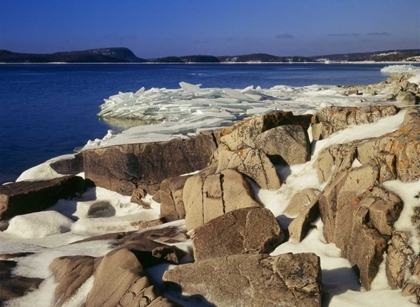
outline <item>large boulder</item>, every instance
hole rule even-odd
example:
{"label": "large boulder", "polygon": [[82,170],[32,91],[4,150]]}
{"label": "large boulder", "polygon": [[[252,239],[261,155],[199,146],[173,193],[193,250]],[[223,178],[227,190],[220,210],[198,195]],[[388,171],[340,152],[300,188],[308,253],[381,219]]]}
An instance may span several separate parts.
{"label": "large boulder", "polygon": [[160,188],[157,194],[161,205],[160,208],[160,216],[165,218],[168,222],[185,218],[185,209],[183,199],[183,190],[185,183],[190,176],[179,176],[177,177],[171,177],[164,180],[160,183]]}
{"label": "large boulder", "polygon": [[221,132],[220,143],[225,144],[228,148],[228,149],[233,151],[248,148],[255,148],[255,138],[260,134],[272,128],[284,125],[298,125],[302,126],[304,130],[307,130],[310,124],[312,115],[295,115],[291,112],[275,112],[272,113],[247,119],[240,121],[229,127],[223,128]]}
{"label": "large boulder", "polygon": [[314,115],[312,123],[312,132],[314,141],[327,138],[333,133],[344,129],[351,125],[361,125],[376,122],[382,118],[387,116],[391,116],[397,114],[399,110],[396,106],[392,105],[386,106],[366,106],[358,108],[356,107],[338,107],[334,106],[321,109]]}
{"label": "large boulder", "polygon": [[101,261],[94,272],[95,277],[93,287],[89,293],[83,307],[107,306],[111,307],[118,306],[126,307],[133,306],[152,306],[158,302],[160,306],[175,306],[169,300],[163,299],[159,290],[156,286],[152,285],[141,264],[133,253],[125,248],[109,252]]}
{"label": "large boulder", "polygon": [[278,223],[270,210],[264,208],[252,207],[231,211],[210,221],[203,225],[194,229],[191,235],[192,243],[194,254],[194,259],[198,261],[226,256],[235,254],[248,253],[252,252],[266,254],[271,252],[275,247],[283,242],[285,238]]}
{"label": "large boulder", "polygon": [[178,266],[165,272],[163,278],[164,282],[178,290],[182,290],[183,295],[201,296],[209,303],[221,307],[226,306],[230,307],[239,306],[315,306],[320,307],[322,302],[321,283],[321,271],[319,258],[314,254],[310,253],[304,254],[293,254],[289,253],[271,257],[263,254],[239,255],[233,255],[225,257],[206,260],[195,263]]}
{"label": "large boulder", "polygon": [[206,223],[212,219],[234,210],[249,207],[257,207],[261,206],[253,199],[253,193],[251,187],[242,174],[234,170],[227,169],[219,173],[213,174],[206,172],[200,173],[189,178],[186,182],[183,191],[183,199],[186,215],[185,220],[187,229],[191,230]]}
{"label": "large boulder", "polygon": [[273,128],[262,133],[257,136],[254,141],[255,147],[261,149],[270,159],[274,164],[288,164],[286,165],[302,164],[307,162],[310,154],[309,147],[309,139],[306,131],[301,125],[284,125]]}
{"label": "large boulder", "polygon": [[119,145],[83,151],[85,177],[90,179],[97,185],[124,195],[131,195],[134,189],[139,188],[145,189],[149,194],[153,195],[159,188],[161,181],[167,178],[176,176],[202,169],[207,166],[213,153],[216,149],[216,144],[212,135],[213,134],[203,133],[194,137],[183,139],[179,138],[163,142]]}
{"label": "large boulder", "polygon": [[80,173],[84,171],[83,168],[83,154],[81,153],[77,153],[77,154],[58,157],[58,159],[54,159],[50,164],[50,167],[55,171],[60,174],[64,174],[68,175],[70,174],[75,175]]}
{"label": "large boulder", "polygon": [[365,289],[369,290],[372,281],[379,270],[379,266],[383,259],[383,255],[387,248],[387,242],[393,228],[393,224],[398,218],[402,209],[402,201],[398,196],[379,185],[379,169],[377,165],[368,164],[350,170],[337,173],[324,190],[319,199],[319,205],[321,217],[324,223],[324,235],[328,242],[333,242],[341,249],[343,257],[347,258],[359,273],[361,282]]}
{"label": "large boulder", "polygon": [[275,190],[279,189],[281,185],[280,179],[274,166],[264,152],[258,149],[248,148],[235,151],[228,151],[226,150],[219,153],[218,162],[216,173],[219,173],[224,170],[233,169],[253,179],[262,189]]}
{"label": "large boulder", "polygon": [[320,193],[320,191],[316,189],[310,188],[305,188],[292,196],[292,197],[284,212],[284,214],[290,217],[295,217],[297,216],[303,211],[313,204],[313,202],[318,200],[318,196]]}
{"label": "large boulder", "polygon": [[53,205],[60,199],[64,199],[73,198],[82,194],[86,189],[85,181],[83,178],[76,176],[66,176],[48,180],[32,181],[22,181],[0,186],[0,220],[9,219],[17,215],[21,215],[40,211],[44,210]]}

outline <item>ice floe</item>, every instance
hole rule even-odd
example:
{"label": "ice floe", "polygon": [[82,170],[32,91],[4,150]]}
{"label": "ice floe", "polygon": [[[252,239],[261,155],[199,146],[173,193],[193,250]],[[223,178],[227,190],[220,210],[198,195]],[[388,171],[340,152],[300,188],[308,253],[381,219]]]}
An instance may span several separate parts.
{"label": "ice floe", "polygon": [[381,73],[388,74],[419,74],[420,72],[420,67],[409,64],[405,64],[401,65],[390,65],[385,67],[381,69]]}

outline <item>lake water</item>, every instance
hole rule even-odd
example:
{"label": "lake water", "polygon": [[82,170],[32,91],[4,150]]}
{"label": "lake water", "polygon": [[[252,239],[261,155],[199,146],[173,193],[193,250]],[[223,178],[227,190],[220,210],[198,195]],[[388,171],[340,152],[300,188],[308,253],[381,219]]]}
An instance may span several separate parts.
{"label": "lake water", "polygon": [[74,148],[84,146],[89,139],[102,138],[112,126],[96,117],[103,99],[120,92],[136,91],[143,86],[147,89],[154,87],[179,88],[179,82],[183,81],[194,84],[200,84],[204,87],[227,87],[240,89],[252,85],[267,88],[277,85],[301,86],[315,84],[368,84],[383,81],[388,77],[379,72],[387,64],[261,64],[257,65],[243,64],[228,65],[220,64],[59,64],[10,64],[0,66],[0,184],[9,181],[13,181],[25,170],[56,156],[73,152]]}

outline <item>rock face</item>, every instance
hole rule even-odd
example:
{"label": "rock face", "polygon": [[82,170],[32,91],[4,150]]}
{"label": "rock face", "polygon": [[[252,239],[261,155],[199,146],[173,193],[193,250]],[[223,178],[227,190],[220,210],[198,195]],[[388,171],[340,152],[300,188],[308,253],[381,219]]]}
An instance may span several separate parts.
{"label": "rock face", "polygon": [[183,192],[183,199],[186,215],[185,220],[187,229],[191,230],[206,223],[212,219],[234,210],[249,207],[257,207],[261,206],[253,199],[253,193],[251,187],[242,174],[233,170],[228,169],[216,174],[211,174],[204,172],[189,178],[185,184]]}
{"label": "rock face", "polygon": [[255,138],[263,132],[275,127],[282,125],[301,125],[305,131],[310,126],[311,115],[296,116],[291,113],[293,112],[275,112],[273,113],[248,119],[238,122],[231,126],[223,129],[221,132],[220,142],[226,145],[229,149],[233,151],[246,148],[256,148],[255,143]]}
{"label": "rock face", "polygon": [[76,244],[96,240],[111,240],[117,248],[103,257],[96,258],[88,256],[66,256],[55,259],[50,266],[58,285],[55,291],[54,306],[62,306],[68,299],[72,297],[84,282],[93,275],[95,277],[93,288],[90,292],[84,305],[85,307],[98,306],[176,306],[172,302],[162,297],[159,290],[154,286],[146,275],[144,269],[161,263],[179,264],[185,253],[174,246],[170,246],[156,241],[181,242],[187,239],[174,228],[163,228],[145,231],[141,233],[116,233],[93,237],[72,244]]}
{"label": "rock face", "polygon": [[61,306],[76,293],[77,289],[89,278],[93,275],[95,263],[98,264],[102,258],[95,259],[94,257],[86,256],[68,256],[66,257],[61,257],[57,258],[50,264],[50,268],[52,271],[58,284],[55,291],[54,300],[54,306]]}
{"label": "rock face", "polygon": [[358,108],[350,107],[329,107],[319,110],[312,119],[312,127],[313,139],[316,140],[324,139],[328,137],[333,133],[344,129],[351,125],[358,125],[376,122],[383,117],[395,115],[398,111],[398,107],[392,106],[367,106]]}
{"label": "rock face", "polygon": [[223,151],[219,153],[217,173],[227,169],[233,169],[253,179],[262,189],[275,190],[280,189],[281,183],[274,166],[266,155],[262,151],[258,149],[247,148],[234,151]]}
{"label": "rock face", "polygon": [[85,303],[83,306],[87,307],[102,306],[107,306],[111,307],[118,306],[126,307],[131,306],[154,306],[158,301],[161,306],[175,306],[168,301],[162,298],[160,292],[157,287],[151,284],[149,279],[145,273],[142,266],[134,254],[127,249],[118,249],[107,254],[101,261],[94,273],[95,278],[93,288],[89,293]]}
{"label": "rock face", "polygon": [[83,154],[85,177],[90,179],[97,185],[117,192],[124,195],[131,195],[134,189],[139,188],[146,189],[148,193],[153,195],[159,188],[161,181],[167,178],[176,176],[202,169],[207,166],[213,153],[216,149],[216,144],[211,134],[202,134],[188,139],[176,139],[166,142],[133,144],[113,146],[102,148],[84,151]]}
{"label": "rock face", "polygon": [[30,213],[41,211],[55,204],[60,199],[66,199],[76,197],[86,190],[85,182],[83,178],[76,176],[66,176],[64,177],[41,181],[22,181],[0,186],[0,220],[9,219],[15,216]]}
{"label": "rock face", "polygon": [[165,218],[168,222],[176,220],[185,218],[185,209],[183,199],[183,190],[185,183],[190,176],[180,176],[168,178],[162,181],[160,188],[158,192],[159,198],[161,205],[160,210],[160,216]]}
{"label": "rock face", "polygon": [[302,126],[296,125],[282,125],[284,126],[275,127],[260,134],[256,137],[254,142],[255,146],[263,151],[270,159],[274,164],[288,164],[286,165],[302,164],[307,162],[309,158],[309,142],[307,133]]}
{"label": "rock face", "polygon": [[271,252],[275,247],[283,242],[285,238],[278,223],[270,210],[264,208],[253,207],[235,210],[218,217],[201,226],[194,229],[191,235],[195,261],[199,261],[214,258],[243,253],[256,253],[266,254]]}
{"label": "rock face", "polygon": [[200,295],[211,304],[222,307],[229,306],[321,306],[321,273],[319,259],[315,254],[285,254],[274,256],[256,254],[252,255],[235,255],[207,260],[180,266],[165,272],[163,278],[164,282],[169,284],[176,288],[181,288],[184,295]]}
{"label": "rock face", "polygon": [[64,159],[60,159],[51,163],[50,167],[58,173],[60,174],[75,175],[80,173],[83,172],[83,155],[80,153],[74,155]]}

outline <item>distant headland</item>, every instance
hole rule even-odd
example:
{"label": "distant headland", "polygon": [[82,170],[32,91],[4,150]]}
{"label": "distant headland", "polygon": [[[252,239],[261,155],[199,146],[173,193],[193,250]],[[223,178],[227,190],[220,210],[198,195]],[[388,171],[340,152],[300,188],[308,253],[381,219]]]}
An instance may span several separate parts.
{"label": "distant headland", "polygon": [[420,62],[420,49],[396,50],[390,50],[374,52],[339,54],[306,57],[300,56],[278,56],[262,53],[232,56],[195,55],[183,56],[179,57],[173,56],[151,59],[144,59],[136,56],[130,49],[123,47],[115,47],[111,48],[104,48],[79,51],[60,52],[48,54],[18,53],[6,50],[0,50],[0,63],[304,63],[319,62],[323,63],[340,62],[398,62],[402,61],[413,62]]}

